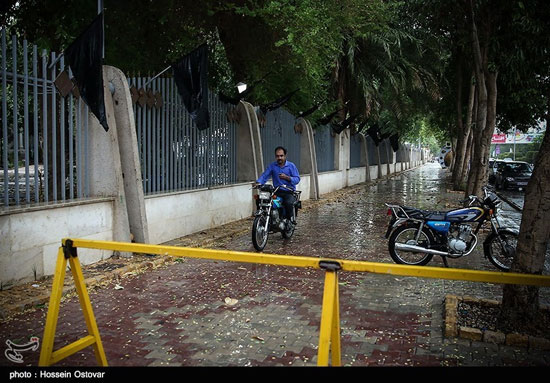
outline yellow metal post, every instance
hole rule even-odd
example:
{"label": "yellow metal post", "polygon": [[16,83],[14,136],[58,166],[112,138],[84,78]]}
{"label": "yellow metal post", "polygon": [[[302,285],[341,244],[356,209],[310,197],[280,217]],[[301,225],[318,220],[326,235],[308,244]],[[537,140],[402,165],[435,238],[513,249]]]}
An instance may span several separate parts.
{"label": "yellow metal post", "polygon": [[[56,268],[49,305],[39,361],[39,366],[49,366],[79,351],[88,346],[93,345],[98,364],[102,366],[107,366],[107,362],[105,354],[89,297],[85,284],[80,263],[76,255],[76,248],[72,248],[72,241],[68,249],[66,244],[59,248]],[[53,350],[55,335],[59,314],[64,281],[66,272],[67,260],[71,266],[71,270],[88,330],[89,335],[70,344],[56,351]]]}
{"label": "yellow metal post", "polygon": [[328,366],[329,360],[329,352],[331,355],[332,366],[341,366],[340,332],[339,300],[337,271],[340,267],[338,263],[333,263],[328,266],[321,261],[321,267],[326,269],[321,321],[318,355],[318,366]]}
{"label": "yellow metal post", "polygon": [[69,261],[71,266],[76,288],[79,298],[80,303],[84,316],[89,334],[95,339],[94,348],[95,355],[99,365],[104,366],[108,365],[95,318],[88,293],[85,285],[81,267],[78,257],[71,257]]}
{"label": "yellow metal post", "polygon": [[49,366],[50,364],[52,354],[56,328],[59,312],[64,280],[67,261],[64,255],[63,248],[60,246],[58,253],[55,273],[52,287],[52,291],[49,302],[48,310],[44,332],[41,351],[39,361],[39,366]]}
{"label": "yellow metal post", "polygon": [[336,272],[334,272],[335,275],[334,290],[333,319],[332,324],[331,349],[332,353],[331,358],[332,362],[332,366],[341,366],[341,354],[340,331],[339,299],[338,276]]}

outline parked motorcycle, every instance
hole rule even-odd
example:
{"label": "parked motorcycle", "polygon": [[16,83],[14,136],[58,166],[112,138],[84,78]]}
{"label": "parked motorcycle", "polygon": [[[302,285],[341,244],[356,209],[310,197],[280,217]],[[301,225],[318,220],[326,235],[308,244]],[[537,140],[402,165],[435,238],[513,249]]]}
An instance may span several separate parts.
{"label": "parked motorcycle", "polygon": [[[285,210],[281,198],[277,196],[277,192],[281,187],[274,188],[273,185],[267,184],[262,185],[256,185],[252,187],[259,190],[258,194],[255,196],[257,208],[252,228],[252,241],[254,246],[257,251],[263,251],[268,241],[269,234],[276,232],[281,232],[283,238],[291,238],[295,229],[295,225],[285,218]],[[295,218],[297,219],[298,210],[301,206],[300,195],[302,191],[293,191],[295,198],[294,208],[295,210]]]}
{"label": "parked motorcycle", "polygon": [[492,190],[484,186],[484,199],[472,195],[461,203],[467,203],[466,207],[445,212],[435,211],[428,211],[406,206],[386,204],[388,208],[388,213],[391,217],[386,235],[389,240],[389,251],[393,261],[399,264],[416,265],[425,265],[429,263],[435,254],[441,256],[446,267],[448,267],[447,258],[459,258],[469,255],[475,248],[478,242],[477,234],[484,223],[490,222],[491,232],[483,242],[484,254],[494,266],[503,271],[508,271],[511,267],[517,245],[518,231],[511,228],[501,227],[497,216],[497,212],[502,202]]}

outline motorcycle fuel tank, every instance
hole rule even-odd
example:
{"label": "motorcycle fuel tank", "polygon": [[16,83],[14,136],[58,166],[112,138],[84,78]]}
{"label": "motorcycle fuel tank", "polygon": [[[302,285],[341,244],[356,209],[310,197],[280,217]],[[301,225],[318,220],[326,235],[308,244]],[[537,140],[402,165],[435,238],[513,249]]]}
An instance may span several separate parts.
{"label": "motorcycle fuel tank", "polygon": [[447,233],[450,227],[450,222],[444,221],[429,221],[425,223],[427,224],[426,225],[432,229],[440,233]]}
{"label": "motorcycle fuel tank", "polygon": [[455,222],[470,222],[478,220],[484,213],[483,209],[476,207],[468,208],[459,209],[447,212],[445,217],[446,221]]}

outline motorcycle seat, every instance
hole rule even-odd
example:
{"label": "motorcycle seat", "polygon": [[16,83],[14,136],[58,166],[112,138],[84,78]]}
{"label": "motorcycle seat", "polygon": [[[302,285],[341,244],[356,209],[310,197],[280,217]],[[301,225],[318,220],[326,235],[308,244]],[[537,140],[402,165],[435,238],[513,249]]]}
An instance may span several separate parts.
{"label": "motorcycle seat", "polygon": [[404,206],[400,206],[409,217],[419,219],[423,219],[426,213],[428,213],[429,212],[416,208]]}
{"label": "motorcycle seat", "polygon": [[430,211],[429,213],[428,211],[424,218],[425,220],[434,221],[446,221],[446,212],[436,211]]}
{"label": "motorcycle seat", "polygon": [[402,208],[409,217],[417,219],[422,219],[428,221],[446,221],[446,212],[438,211],[429,211],[411,207],[401,206]]}

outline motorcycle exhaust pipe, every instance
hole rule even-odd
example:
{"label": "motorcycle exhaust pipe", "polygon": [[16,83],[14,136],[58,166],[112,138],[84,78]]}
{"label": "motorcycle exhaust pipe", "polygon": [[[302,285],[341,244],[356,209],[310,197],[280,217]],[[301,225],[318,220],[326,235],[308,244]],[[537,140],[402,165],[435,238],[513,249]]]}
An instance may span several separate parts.
{"label": "motorcycle exhaust pipe", "polygon": [[434,255],[445,256],[449,256],[449,253],[432,249],[427,249],[423,247],[412,245],[397,243],[395,243],[395,249],[397,250],[409,252],[415,252],[426,253]]}

